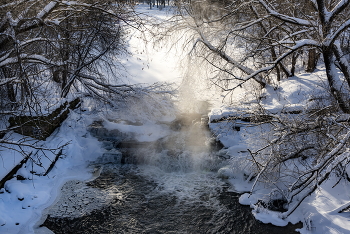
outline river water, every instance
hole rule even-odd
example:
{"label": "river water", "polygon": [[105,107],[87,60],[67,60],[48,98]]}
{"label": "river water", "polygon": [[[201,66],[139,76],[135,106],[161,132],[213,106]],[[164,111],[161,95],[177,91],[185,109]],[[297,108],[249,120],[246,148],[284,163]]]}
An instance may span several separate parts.
{"label": "river water", "polygon": [[194,121],[189,124],[177,123],[170,128],[174,129],[170,135],[152,143],[143,143],[131,142],[115,144],[107,150],[115,152],[109,154],[110,160],[97,162],[91,165],[95,177],[88,181],[70,181],[63,186],[61,195],[55,204],[50,207],[45,211],[46,219],[42,225],[55,233],[170,233],[258,233],[264,234],[283,233],[298,233],[294,231],[302,225],[279,227],[261,223],[253,218],[249,206],[243,206],[238,203],[239,194],[230,191],[229,186],[226,182],[217,176],[217,170],[225,163],[225,159],[218,157],[216,153],[220,147],[212,141],[210,132],[198,121]]}

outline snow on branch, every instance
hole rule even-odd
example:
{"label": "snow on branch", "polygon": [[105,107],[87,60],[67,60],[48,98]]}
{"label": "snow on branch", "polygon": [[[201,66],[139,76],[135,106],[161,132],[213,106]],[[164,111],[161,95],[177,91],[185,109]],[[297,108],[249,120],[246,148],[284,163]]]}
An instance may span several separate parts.
{"label": "snow on branch", "polygon": [[248,22],[244,22],[244,24],[242,23],[237,25],[243,25],[239,27],[237,27],[231,30],[232,32],[235,31],[241,31],[253,26],[257,24],[262,22],[263,21],[269,17],[267,16],[260,18],[256,20]]}
{"label": "snow on branch", "polygon": [[51,65],[60,66],[64,64],[60,63],[56,63],[42,55],[35,54],[33,55],[25,55],[20,57],[27,62],[40,63]]}
{"label": "snow on branch", "polygon": [[335,209],[328,213],[332,214],[336,214],[341,213],[349,209],[350,209],[350,202],[348,202],[343,205]]}
{"label": "snow on branch", "polygon": [[[294,197],[301,194],[296,203],[293,204],[287,211],[282,214],[284,218],[288,217],[301,203],[304,199],[315,191],[319,185],[323,183],[335,169],[339,165],[345,165],[349,163],[349,158],[350,154],[347,148],[345,152],[341,152],[344,148],[350,138],[350,131],[348,130],[346,134],[342,136],[340,140],[338,140],[339,143],[329,152],[325,155],[319,163],[314,166],[309,170],[302,173],[290,187],[289,189],[291,193],[289,196],[289,203],[291,203]],[[346,129],[348,127],[342,126]]]}
{"label": "snow on branch", "polygon": [[14,19],[11,12],[7,12],[6,15],[6,16],[8,20],[10,25],[14,27],[15,26],[17,25],[17,21],[15,20]]}
{"label": "snow on branch", "polygon": [[[312,46],[317,47],[320,45],[317,41],[309,39],[304,39],[294,42],[289,43],[295,45],[292,47],[286,47],[290,50],[283,54],[275,60],[269,63],[273,65],[264,67],[258,70],[254,70],[250,68],[245,66],[240,62],[235,60],[223,51],[217,48],[208,41],[204,35],[200,30],[196,28],[196,30],[200,36],[200,39],[196,40],[202,43],[210,50],[216,54],[229,63],[233,65],[243,72],[248,75],[241,79],[238,79],[245,82],[253,78],[259,83],[263,82],[264,84],[263,77],[259,76],[262,72],[267,72],[275,68],[281,61],[294,52],[299,49],[306,46]],[[297,33],[301,33],[305,32],[304,30]],[[258,75],[260,79],[255,79]],[[285,41],[280,44],[286,43]]]}
{"label": "snow on branch", "polygon": [[315,4],[317,5],[317,10],[318,8],[319,15],[321,22],[323,25],[328,23],[330,18],[331,13],[327,10],[325,3],[325,1],[323,0],[315,0]]}
{"label": "snow on branch", "polygon": [[226,61],[235,66],[242,71],[247,74],[249,74],[253,73],[253,70],[249,68],[244,66],[239,62],[235,60],[224,52],[224,51],[218,49],[208,41],[201,31],[197,30],[196,30],[199,34],[201,38],[201,39],[198,40],[203,43],[208,49],[217,54]]}
{"label": "snow on branch", "polygon": [[[282,213],[282,217],[285,218],[295,211],[298,206],[305,200],[305,198],[312,194],[318,187],[320,185],[328,178],[331,172],[335,170],[335,169],[338,165],[343,163],[343,161],[348,160],[350,155],[349,152],[344,152],[346,153],[342,153],[339,157],[334,158],[332,162],[327,166],[325,170],[324,169],[323,171],[324,167],[320,170],[312,172],[312,176],[307,179],[303,184],[302,182],[302,187],[301,187],[293,193],[293,197],[297,194],[303,192],[301,196],[296,203],[291,206],[286,212]],[[313,183],[313,186],[312,186],[308,188],[308,186]],[[329,163],[325,163],[325,167],[327,164]],[[339,210],[338,213],[340,213]]]}
{"label": "snow on branch", "polygon": [[[13,2],[1,5],[0,4],[0,9],[14,6],[15,5],[22,4],[20,3],[28,2],[28,0],[23,0],[19,1],[13,1]],[[34,0],[30,0],[32,1]]]}
{"label": "snow on branch", "polygon": [[3,79],[1,80],[0,85],[1,86],[6,84],[17,80],[17,77],[11,77],[13,78],[9,78]]}
{"label": "snow on branch", "polygon": [[271,66],[267,66],[255,71],[250,73],[249,76],[244,77],[245,81],[246,80],[250,79],[258,75],[263,72],[267,72],[271,70],[277,66],[281,61],[294,52],[299,49],[306,46],[319,46],[319,43],[313,40],[305,39],[295,42],[296,44],[288,49],[291,50],[283,54],[278,58],[274,61],[270,62]]}
{"label": "snow on branch", "polygon": [[301,30],[293,33],[284,37],[283,39],[278,42],[281,43],[281,44],[285,42],[283,41],[287,41],[286,40],[301,34],[307,33],[311,31],[310,29],[304,29],[306,30]]}
{"label": "snow on branch", "polygon": [[331,11],[328,15],[328,22],[332,21],[332,20],[335,16],[340,14],[343,10],[345,10],[348,5],[350,4],[350,0],[341,0]]}
{"label": "snow on branch", "polygon": [[1,57],[0,58],[0,63],[1,63],[5,60],[9,58],[13,51],[13,49],[9,51]]}
{"label": "snow on branch", "polygon": [[76,1],[62,1],[62,3],[70,7],[74,6],[76,7],[80,7],[94,9],[116,18],[117,19],[122,21],[128,25],[134,28],[138,28],[134,26],[133,26],[131,22],[129,22],[126,18],[122,17],[121,16],[121,15],[116,13],[111,10],[107,10],[95,4],[91,4],[83,3]]}
{"label": "snow on branch", "polygon": [[327,46],[330,46],[338,37],[343,31],[350,27],[350,19],[349,19],[346,21],[341,25],[340,26],[333,34],[325,39],[325,43],[323,43]]}
{"label": "snow on branch", "polygon": [[[32,63],[38,63],[51,65],[60,66],[63,64],[56,62],[54,62],[51,60],[42,55],[35,54],[31,55],[21,54],[20,56],[21,62]],[[19,62],[18,58],[14,57],[13,57],[5,59],[1,62],[0,63],[0,67],[6,66],[7,65],[14,64]]]}
{"label": "snow on branch", "polygon": [[51,1],[50,3],[46,5],[42,11],[37,14],[37,18],[39,19],[43,19],[44,18],[57,6],[58,2],[56,1]]}
{"label": "snow on branch", "polygon": [[102,82],[97,79],[95,78],[97,77],[90,76],[85,74],[79,73],[78,77],[83,77],[81,78],[87,79],[92,81],[98,85],[108,88],[132,88],[132,86],[130,85],[124,84],[116,85],[105,83]]}
{"label": "snow on branch", "polygon": [[7,66],[5,65],[13,64],[18,62],[18,59],[16,58],[8,58],[0,62],[0,67]]}
{"label": "snow on branch", "polygon": [[312,46],[317,47],[321,45],[316,41],[311,39],[302,39],[297,41],[296,41],[294,46],[289,48],[289,49],[294,51],[305,46]]}
{"label": "snow on branch", "polygon": [[310,1],[313,5],[316,10],[318,10],[318,5],[316,1],[317,0],[310,0]]}
{"label": "snow on branch", "polygon": [[310,21],[294,17],[289,16],[287,15],[281,14],[277,12],[270,7],[268,5],[264,0],[259,0],[259,1],[263,7],[267,10],[269,14],[281,20],[289,23],[296,24],[302,26],[312,26],[312,24],[310,22]]}
{"label": "snow on branch", "polygon": [[38,37],[39,38],[35,38],[26,40],[19,44],[19,47],[23,47],[28,45],[32,43],[43,41],[52,43],[53,42],[55,41],[53,40],[48,38]]}

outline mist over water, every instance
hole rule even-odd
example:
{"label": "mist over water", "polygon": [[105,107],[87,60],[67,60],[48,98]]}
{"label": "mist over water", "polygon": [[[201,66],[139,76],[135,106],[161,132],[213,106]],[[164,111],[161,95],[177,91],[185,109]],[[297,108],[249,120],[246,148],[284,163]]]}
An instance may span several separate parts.
{"label": "mist over water", "polygon": [[238,200],[239,194],[228,192],[227,184],[217,176],[217,170],[228,162],[217,156],[218,146],[213,139],[213,135],[208,131],[206,115],[209,104],[203,102],[191,102],[189,112],[178,115],[176,119],[170,123],[161,125],[170,133],[154,142],[139,142],[119,144],[119,148],[113,149],[122,152],[122,160],[106,163],[96,163],[92,166],[99,172],[94,180],[83,182],[73,181],[63,186],[61,198],[44,213],[48,215],[43,225],[56,233],[180,233],[280,233],[295,233],[295,227],[276,227],[257,222],[252,215],[249,207],[239,205]]}

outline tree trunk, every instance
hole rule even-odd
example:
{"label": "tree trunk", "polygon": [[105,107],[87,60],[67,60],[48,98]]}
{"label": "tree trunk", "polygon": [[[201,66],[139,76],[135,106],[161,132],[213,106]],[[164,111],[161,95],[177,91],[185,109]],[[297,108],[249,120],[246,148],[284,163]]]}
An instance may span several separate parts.
{"label": "tree trunk", "polygon": [[306,66],[305,71],[311,73],[315,70],[317,65],[319,54],[317,52],[316,48],[312,48],[308,50],[308,60]]}
{"label": "tree trunk", "polygon": [[293,53],[292,58],[292,63],[291,72],[291,76],[294,76],[295,75],[295,71],[297,59],[299,57],[299,53]]}
{"label": "tree trunk", "polygon": [[[14,89],[13,84],[9,83],[6,84],[7,95],[10,101],[10,102],[15,103],[16,103],[17,99],[16,101],[16,95]],[[12,104],[11,105],[12,107]]]}
{"label": "tree trunk", "polygon": [[65,22],[65,28],[63,33],[64,37],[63,42],[63,53],[62,55],[63,67],[61,75],[62,75],[61,84],[61,97],[65,98],[68,94],[70,89],[70,87],[67,87],[68,75],[68,68],[69,70],[68,63],[70,55],[69,46],[70,40],[69,23],[67,22]]}
{"label": "tree trunk", "polygon": [[349,87],[350,87],[350,66],[341,49],[340,46],[334,45],[333,47],[333,51],[336,58],[339,63],[340,67],[340,69],[344,75],[344,77],[347,82]]}
{"label": "tree trunk", "polygon": [[[6,83],[6,92],[8,99],[12,102],[11,106],[15,103],[17,102],[15,89],[13,84],[11,83]],[[1,69],[2,73],[5,78],[9,78],[15,76],[9,67],[4,67],[2,68]]]}
{"label": "tree trunk", "polygon": [[350,109],[348,105],[349,101],[350,100],[346,100],[346,98],[336,87],[336,79],[335,75],[337,74],[333,59],[333,54],[331,49],[329,48],[324,48],[323,51],[324,63],[325,63],[327,78],[331,93],[337,102],[339,106],[340,109],[345,113],[350,113]]}

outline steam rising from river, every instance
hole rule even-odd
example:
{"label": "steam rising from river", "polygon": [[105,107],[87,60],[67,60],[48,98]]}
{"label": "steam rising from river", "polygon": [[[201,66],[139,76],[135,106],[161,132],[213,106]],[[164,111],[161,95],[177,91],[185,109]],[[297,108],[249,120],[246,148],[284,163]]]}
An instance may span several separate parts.
{"label": "steam rising from river", "polygon": [[208,121],[207,116],[209,105],[206,101],[196,101],[192,86],[188,85],[183,85],[180,89],[178,98],[174,106],[176,109],[176,118],[169,124],[165,124],[161,121],[164,131],[169,132],[169,134],[155,142],[143,144],[134,151],[140,174],[144,177],[157,183],[157,192],[175,195],[180,200],[184,199],[195,202],[203,196],[207,196],[205,203],[212,206],[218,202],[216,198],[218,191],[222,187],[223,182],[217,178],[217,172],[223,162],[217,155],[213,147],[213,136],[207,128]]}

